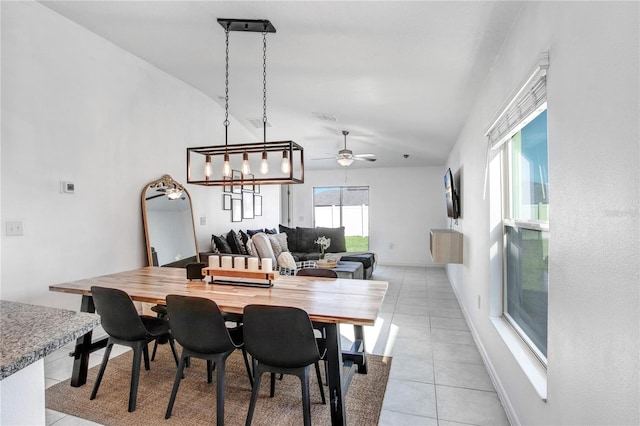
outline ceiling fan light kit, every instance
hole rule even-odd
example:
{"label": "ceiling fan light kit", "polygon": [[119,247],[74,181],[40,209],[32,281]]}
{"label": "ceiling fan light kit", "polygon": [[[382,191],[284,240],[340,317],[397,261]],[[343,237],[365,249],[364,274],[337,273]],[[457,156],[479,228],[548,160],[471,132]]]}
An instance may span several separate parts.
{"label": "ceiling fan light kit", "polygon": [[[218,19],[219,24],[225,29],[225,119],[223,123],[225,128],[225,145],[194,147],[187,148],[187,183],[210,186],[281,184],[297,184],[304,183],[304,148],[293,141],[285,141],[267,142],[266,133],[267,124],[266,107],[266,33],[276,33],[275,27],[267,20],[225,19]],[[236,144],[228,144],[229,108],[229,35],[230,31],[255,32],[263,33],[263,142]],[[269,167],[268,153],[282,153],[280,167]],[[260,165],[260,176],[251,173],[251,163]],[[275,163],[279,156],[272,156]]]}
{"label": "ceiling fan light kit", "polygon": [[342,133],[344,137],[344,149],[339,150],[337,155],[335,158],[340,166],[346,167],[350,166],[355,160],[375,162],[376,160],[375,155],[370,153],[366,154],[353,154],[352,150],[347,149],[346,142],[346,138],[349,132],[343,129]]}

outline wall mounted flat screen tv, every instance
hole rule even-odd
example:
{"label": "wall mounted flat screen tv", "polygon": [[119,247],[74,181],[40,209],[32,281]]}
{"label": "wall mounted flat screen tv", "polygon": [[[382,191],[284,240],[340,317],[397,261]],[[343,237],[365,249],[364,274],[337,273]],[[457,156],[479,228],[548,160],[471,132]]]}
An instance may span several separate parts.
{"label": "wall mounted flat screen tv", "polygon": [[457,219],[460,215],[459,206],[459,199],[457,190],[455,186],[454,178],[450,168],[449,168],[445,174],[444,179],[445,190],[446,200],[447,216],[451,218]]}

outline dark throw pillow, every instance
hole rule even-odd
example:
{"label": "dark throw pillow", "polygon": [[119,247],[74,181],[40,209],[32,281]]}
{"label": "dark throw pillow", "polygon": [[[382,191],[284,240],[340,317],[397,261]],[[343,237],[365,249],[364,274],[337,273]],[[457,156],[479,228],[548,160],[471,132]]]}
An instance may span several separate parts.
{"label": "dark throw pillow", "polygon": [[316,230],[318,237],[325,236],[331,240],[330,245],[326,251],[326,252],[333,253],[346,252],[345,231],[345,227],[331,228],[317,227]]}
{"label": "dark throw pillow", "polygon": [[232,254],[232,252],[231,248],[226,239],[222,236],[220,236],[212,235],[212,238],[217,249],[220,253],[227,254]]}
{"label": "dark throw pillow", "polygon": [[318,235],[315,228],[310,228],[296,227],[297,239],[297,252],[306,253],[319,252],[320,250],[319,246],[315,242],[316,239],[317,241]]}
{"label": "dark throw pillow", "polygon": [[[226,237],[226,239],[230,247],[233,254],[246,254],[246,249],[242,243],[236,232],[232,230],[230,230]],[[244,248],[244,253],[242,252]]]}
{"label": "dark throw pillow", "polygon": [[256,229],[254,230],[247,230],[246,233],[247,233],[249,237],[251,237],[256,234],[259,233],[260,233],[265,231],[262,229]]}
{"label": "dark throw pillow", "polygon": [[282,225],[279,225],[279,229],[280,233],[286,233],[287,235],[287,241],[288,247],[290,252],[298,252],[297,240],[297,236],[296,229],[287,227]]}
{"label": "dark throw pillow", "polygon": [[265,228],[264,231],[265,233],[270,234],[277,234],[278,232],[279,231],[275,228],[269,229]]}

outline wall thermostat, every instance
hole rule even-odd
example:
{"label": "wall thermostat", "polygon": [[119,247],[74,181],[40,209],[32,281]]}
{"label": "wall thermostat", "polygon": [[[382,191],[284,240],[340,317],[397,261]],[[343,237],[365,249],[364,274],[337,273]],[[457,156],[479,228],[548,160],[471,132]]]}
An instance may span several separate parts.
{"label": "wall thermostat", "polygon": [[64,181],[62,182],[61,183],[61,192],[64,193],[68,193],[73,194],[75,191],[75,187],[74,183],[70,182],[66,182]]}

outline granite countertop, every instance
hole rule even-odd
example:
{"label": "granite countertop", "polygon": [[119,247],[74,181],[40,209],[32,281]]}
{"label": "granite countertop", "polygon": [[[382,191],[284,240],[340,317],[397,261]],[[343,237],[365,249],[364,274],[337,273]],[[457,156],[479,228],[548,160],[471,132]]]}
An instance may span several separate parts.
{"label": "granite countertop", "polygon": [[100,324],[100,317],[95,314],[79,312],[56,308],[0,300],[0,381],[26,367],[90,331]]}

